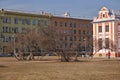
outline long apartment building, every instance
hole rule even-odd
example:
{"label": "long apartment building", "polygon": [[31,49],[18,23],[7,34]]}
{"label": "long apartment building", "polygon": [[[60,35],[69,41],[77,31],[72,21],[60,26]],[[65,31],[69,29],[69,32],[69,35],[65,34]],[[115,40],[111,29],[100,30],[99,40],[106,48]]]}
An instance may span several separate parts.
{"label": "long apartment building", "polygon": [[103,7],[99,10],[98,15],[98,17],[95,17],[93,21],[93,43],[94,41],[93,46],[94,52],[93,52],[96,57],[102,56],[100,57],[106,57],[109,50],[111,52],[111,56],[113,57],[117,57],[120,56],[120,11],[118,10],[112,10],[105,7]]}
{"label": "long apartment building", "polygon": [[3,53],[4,53],[5,48],[10,39],[12,39],[12,38],[15,33],[20,33],[24,32],[25,29],[33,29],[39,27],[38,25],[41,24],[45,27],[50,27],[54,29],[55,30],[59,30],[63,32],[64,34],[63,38],[66,42],[63,47],[65,48],[75,46],[79,46],[81,52],[82,50],[83,52],[88,51],[88,52],[92,51],[92,33],[93,28],[92,27],[92,20],[81,19],[66,17],[54,16],[50,14],[46,14],[30,13],[16,11],[12,11],[1,9],[0,12],[0,52]]}
{"label": "long apartment building", "polygon": [[8,10],[1,9],[0,12],[0,52],[3,53],[4,53],[8,43],[11,39],[13,39],[14,34],[19,33],[24,33],[26,29],[34,29],[38,27],[40,26],[38,25],[41,25],[45,27],[48,27],[50,24],[50,15],[46,15],[38,13],[31,13],[22,11],[18,11]]}

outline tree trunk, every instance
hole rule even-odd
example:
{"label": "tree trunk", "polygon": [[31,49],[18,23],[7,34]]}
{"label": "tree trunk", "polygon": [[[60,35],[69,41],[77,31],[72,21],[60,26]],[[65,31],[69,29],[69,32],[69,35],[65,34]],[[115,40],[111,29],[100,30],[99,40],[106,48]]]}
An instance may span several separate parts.
{"label": "tree trunk", "polygon": [[75,58],[74,61],[78,61],[78,54],[80,53],[76,52]]}
{"label": "tree trunk", "polygon": [[67,54],[63,52],[61,52],[61,61],[64,62],[69,62],[70,58],[69,58],[68,54]]}
{"label": "tree trunk", "polygon": [[28,55],[28,60],[34,60],[34,56],[32,52],[31,51],[29,57]]}

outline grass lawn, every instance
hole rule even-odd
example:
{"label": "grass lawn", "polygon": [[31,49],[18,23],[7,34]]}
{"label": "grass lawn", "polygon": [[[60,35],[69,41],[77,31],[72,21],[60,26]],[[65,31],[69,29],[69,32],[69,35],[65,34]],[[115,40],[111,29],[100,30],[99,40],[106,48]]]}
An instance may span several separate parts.
{"label": "grass lawn", "polygon": [[48,61],[18,61],[14,58],[4,58],[0,57],[0,80],[120,80],[120,60],[113,59],[109,60],[105,59],[93,59],[89,61],[83,60],[79,62],[62,62],[54,60]]}

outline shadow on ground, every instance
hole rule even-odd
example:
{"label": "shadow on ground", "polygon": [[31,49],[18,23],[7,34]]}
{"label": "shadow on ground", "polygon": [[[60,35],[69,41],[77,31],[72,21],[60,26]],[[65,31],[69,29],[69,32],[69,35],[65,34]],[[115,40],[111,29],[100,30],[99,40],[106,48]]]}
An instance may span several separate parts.
{"label": "shadow on ground", "polygon": [[1,65],[0,64],[0,68],[7,68],[7,66]]}

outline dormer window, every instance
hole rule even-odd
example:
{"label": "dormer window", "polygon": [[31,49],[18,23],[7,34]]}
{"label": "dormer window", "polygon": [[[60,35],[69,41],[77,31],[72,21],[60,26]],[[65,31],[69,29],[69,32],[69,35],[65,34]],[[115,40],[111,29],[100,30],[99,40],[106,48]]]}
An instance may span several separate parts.
{"label": "dormer window", "polygon": [[103,14],[103,18],[105,18],[105,14]]}

